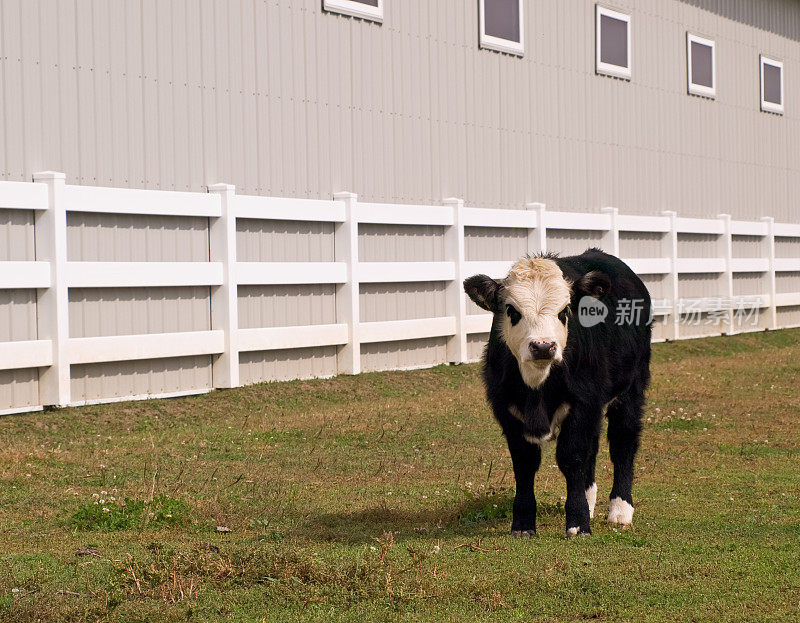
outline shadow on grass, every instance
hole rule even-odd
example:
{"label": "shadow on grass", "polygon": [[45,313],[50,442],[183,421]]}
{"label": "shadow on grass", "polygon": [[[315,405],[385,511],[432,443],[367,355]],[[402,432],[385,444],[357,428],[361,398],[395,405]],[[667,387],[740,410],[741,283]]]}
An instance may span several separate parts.
{"label": "shadow on grass", "polygon": [[[309,517],[302,525],[297,534],[314,540],[347,544],[370,543],[387,532],[393,532],[395,542],[444,532],[467,537],[483,536],[491,528],[496,528],[501,535],[510,530],[512,515],[513,492],[505,491],[501,493],[472,497],[453,505],[432,505],[428,508],[417,509],[391,508],[386,504],[358,510],[321,514]],[[564,504],[538,501],[537,518],[564,517]]]}

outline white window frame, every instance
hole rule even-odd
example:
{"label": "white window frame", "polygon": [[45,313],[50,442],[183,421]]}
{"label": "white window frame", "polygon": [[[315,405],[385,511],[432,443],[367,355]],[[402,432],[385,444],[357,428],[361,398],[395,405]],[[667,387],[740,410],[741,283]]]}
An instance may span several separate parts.
{"label": "white window frame", "polygon": [[[596,73],[630,80],[632,75],[632,51],[631,28],[631,15],[612,10],[597,4],[596,7]],[[602,16],[605,16],[626,22],[627,26],[627,56],[628,66],[627,68],[601,61],[601,28]]]}
{"label": "white window frame", "polygon": [[[766,56],[762,54],[760,57],[760,94],[761,110],[767,112],[784,115],[785,105],[784,84],[785,80],[784,69],[784,63],[775,59]],[[781,104],[776,104],[765,100],[764,93],[764,65],[767,64],[780,69]]]}
{"label": "white window frame", "polygon": [[[715,99],[716,95],[717,78],[716,73],[716,56],[715,41],[687,32],[687,86],[689,94]],[[692,68],[692,44],[694,42],[711,48],[712,62],[712,87],[693,83]]]}
{"label": "white window frame", "polygon": [[324,0],[322,8],[326,11],[340,13],[351,16],[382,23],[384,18],[384,0],[378,0],[378,6],[375,7],[351,0]]}
{"label": "white window frame", "polygon": [[521,56],[524,56],[524,23],[523,0],[518,0],[520,22],[519,26],[520,38],[519,42],[514,41],[492,36],[486,34],[485,29],[485,0],[479,0],[479,30],[480,34],[479,43],[480,48]]}

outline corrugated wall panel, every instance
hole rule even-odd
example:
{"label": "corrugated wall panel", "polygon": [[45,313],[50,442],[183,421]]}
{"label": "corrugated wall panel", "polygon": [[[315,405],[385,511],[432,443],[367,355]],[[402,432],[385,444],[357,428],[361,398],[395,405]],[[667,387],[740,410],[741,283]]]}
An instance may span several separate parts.
{"label": "corrugated wall panel", "polygon": [[141,261],[160,261],[203,262],[209,259],[208,218],[197,217],[122,215],[70,212],[67,217],[68,261],[136,262]]}
{"label": "corrugated wall panel", "polygon": [[[406,226],[367,224],[359,224],[359,261],[370,262],[422,261],[443,261],[445,257],[444,228],[439,226]],[[359,302],[362,321],[401,320],[445,316],[444,284],[436,282],[414,283],[360,284]],[[437,338],[426,340],[412,340],[382,344],[372,344],[362,345],[362,368],[369,371],[416,367],[444,362],[446,355],[444,348],[445,340]]]}
{"label": "corrugated wall panel", "polygon": [[38,369],[0,370],[0,411],[15,409],[21,409],[40,405],[38,385]]}
{"label": "corrugated wall panel", "polygon": [[777,258],[800,258],[800,238],[786,237],[775,237],[775,253]]}
{"label": "corrugated wall panel", "polygon": [[625,258],[652,258],[664,256],[664,234],[659,233],[637,232],[620,232],[619,237],[620,257]]}
{"label": "corrugated wall panel", "polygon": [[[67,215],[67,252],[69,261],[146,262],[150,261],[203,262],[209,260],[208,218],[199,217],[124,215],[72,212]],[[152,288],[76,288],[69,291],[70,337],[85,337],[210,330],[210,291],[208,287],[158,287]],[[201,390],[211,387],[211,362],[209,357],[182,357],[168,359],[72,366],[72,401],[78,401]]]}
{"label": "corrugated wall panel", "polygon": [[547,234],[547,250],[564,256],[579,254],[591,247],[597,247],[602,248],[602,243],[603,233],[596,231],[588,231],[566,230],[548,229]]}
{"label": "corrugated wall panel", "polygon": [[212,389],[210,356],[198,356],[134,361],[75,365],[71,366],[71,399],[75,402],[138,396],[156,395]]}
{"label": "corrugated wall panel", "polygon": [[36,291],[29,289],[18,289],[12,290],[0,289],[0,342],[33,340],[37,339],[36,296]]}
{"label": "corrugated wall panel", "polygon": [[[37,297],[36,290],[30,289],[4,290],[0,288],[0,342],[32,340],[37,339],[37,326],[36,309]],[[0,261],[30,261],[35,259],[34,216],[33,211],[0,209]],[[0,411],[15,408],[21,408],[38,405],[38,370],[34,369],[0,371]]]}
{"label": "corrugated wall panel", "polygon": [[[334,261],[334,224],[328,223],[239,219],[237,223],[237,260],[251,262],[271,262]],[[335,285],[293,285],[289,286],[240,286],[238,290],[239,304],[239,322],[241,328],[254,328],[335,323]],[[240,373],[243,384],[295,378],[308,378],[333,375],[337,373],[336,348],[325,347],[246,353],[240,354]]]}
{"label": "corrugated wall panel", "polygon": [[443,261],[445,256],[444,237],[444,228],[437,226],[405,226],[366,224],[359,224],[359,260],[364,262],[405,261]]}
{"label": "corrugated wall panel", "polygon": [[777,317],[778,315],[778,322],[783,326],[787,327],[800,326],[800,306],[791,306],[785,307],[778,308]]}
{"label": "corrugated wall panel", "polygon": [[468,261],[513,261],[528,252],[528,233],[527,229],[509,228],[487,228],[465,227],[465,256]]}
{"label": "corrugated wall panel", "polygon": [[718,245],[719,240],[719,236],[712,234],[688,234],[680,233],[678,236],[678,256],[682,258],[714,258],[720,256],[720,249]]}
{"label": "corrugated wall panel", "polygon": [[323,347],[257,352],[240,353],[240,382],[245,385],[267,381],[278,381],[332,376],[336,374],[336,347]]}
{"label": "corrugated wall panel", "polygon": [[679,297],[684,298],[701,298],[723,296],[723,285],[718,275],[713,273],[695,273],[691,274],[683,274],[679,275]]}
{"label": "corrugated wall panel", "polygon": [[72,288],[69,292],[69,311],[70,337],[77,338],[84,337],[201,331],[210,330],[209,287],[155,287],[151,288]]}
{"label": "corrugated wall panel", "polygon": [[360,321],[365,322],[399,320],[441,317],[446,315],[445,284],[441,282],[426,282],[420,283],[361,284],[359,297],[360,313]]}
{"label": "corrugated wall panel", "polygon": [[[478,1],[387,0],[383,25],[322,11],[320,0],[157,0],[51,2],[47,0],[4,0],[1,11],[3,148],[0,152],[0,178],[24,180],[40,169],[64,170],[70,182],[193,191],[223,180],[250,194],[324,198],[339,190],[352,190],[368,201],[436,204],[445,196],[461,196],[470,206],[521,207],[528,201],[543,201],[552,209],[593,211],[610,204],[627,213],[652,214],[670,208],[688,216],[712,216],[724,211],[740,219],[771,215],[786,222],[796,218],[792,199],[800,194],[800,106],[800,81],[792,79],[800,65],[800,7],[795,0],[724,3],[713,0],[667,0],[649,3],[618,0],[615,7],[633,12],[633,78],[630,82],[594,75],[594,3],[583,0],[549,0],[525,5],[526,52],[521,58],[478,49]],[[685,94],[685,34],[688,29],[717,41],[718,95],[714,101]],[[786,116],[769,115],[758,111],[758,54],[764,52],[786,61]]]}
{"label": "corrugated wall panel", "polygon": [[766,256],[765,249],[764,238],[757,236],[734,235],[732,238],[732,255],[736,258],[754,258]]}
{"label": "corrugated wall panel", "polygon": [[331,324],[336,323],[335,286],[331,284],[316,285],[264,286],[239,286],[238,293],[239,327],[243,329],[250,328]]}
{"label": "corrugated wall panel", "polygon": [[476,360],[481,358],[485,347],[489,338],[489,333],[484,334],[473,334],[468,336],[467,344],[468,360]]}
{"label": "corrugated wall panel", "polygon": [[408,369],[419,367],[426,367],[446,362],[446,338],[430,338],[394,342],[367,344],[362,344],[361,351],[362,370],[366,372],[387,370]]}
{"label": "corrugated wall panel", "polygon": [[776,274],[776,293],[796,293],[800,292],[800,272],[780,272]]}
{"label": "corrugated wall panel", "polygon": [[334,246],[333,231],[334,227],[332,223],[323,223],[237,219],[237,260],[246,262],[309,261],[321,262],[334,260]]}

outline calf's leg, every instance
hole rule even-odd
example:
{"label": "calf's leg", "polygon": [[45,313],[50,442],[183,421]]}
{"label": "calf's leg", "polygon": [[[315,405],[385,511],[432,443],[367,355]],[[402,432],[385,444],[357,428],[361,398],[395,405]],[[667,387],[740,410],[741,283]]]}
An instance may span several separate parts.
{"label": "calf's leg", "polygon": [[534,492],[534,478],[541,461],[541,451],[540,447],[525,440],[523,436],[523,425],[518,422],[510,422],[503,427],[511,456],[516,484],[516,490],[513,504],[512,537],[530,537],[536,533],[536,502]]}
{"label": "calf's leg", "polygon": [[589,513],[590,519],[594,517],[594,511],[596,503],[597,487],[595,478],[596,464],[596,459],[599,448],[599,430],[590,437],[590,446],[584,470],[584,477],[585,495],[589,508]]}
{"label": "calf's leg", "polygon": [[565,506],[566,518],[566,531],[568,536],[574,536],[581,533],[590,534],[590,514],[588,489],[591,485],[586,486],[590,478],[594,485],[594,435],[600,415],[599,410],[586,405],[574,404],[569,414],[562,425],[556,448],[556,457],[558,465],[565,477],[567,486],[567,498]]}
{"label": "calf's leg", "polygon": [[631,524],[633,513],[632,487],[634,474],[634,459],[638,449],[642,425],[641,421],[644,398],[643,390],[635,384],[608,407],[607,413],[608,421],[608,436],[610,457],[614,467],[614,474],[609,506],[608,521],[617,524]]}

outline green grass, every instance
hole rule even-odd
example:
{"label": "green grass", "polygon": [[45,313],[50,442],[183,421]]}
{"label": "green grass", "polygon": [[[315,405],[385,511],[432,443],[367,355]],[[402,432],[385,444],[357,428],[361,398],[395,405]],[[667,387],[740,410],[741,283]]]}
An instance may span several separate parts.
{"label": "green grass", "polygon": [[800,621],[800,331],[793,330],[656,345],[644,435],[636,473],[634,527],[614,530],[604,522],[612,469],[604,443],[598,461],[599,509],[590,539],[564,539],[564,487],[550,446],[538,474],[539,536],[528,541],[508,537],[514,476],[502,437],[485,404],[477,365],[262,385],[182,399],[87,407],[0,418],[0,621],[264,621],[327,620],[422,621],[508,620],[519,621]]}

